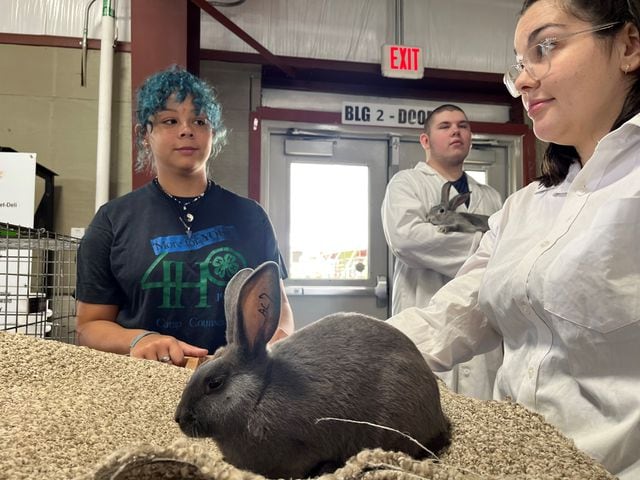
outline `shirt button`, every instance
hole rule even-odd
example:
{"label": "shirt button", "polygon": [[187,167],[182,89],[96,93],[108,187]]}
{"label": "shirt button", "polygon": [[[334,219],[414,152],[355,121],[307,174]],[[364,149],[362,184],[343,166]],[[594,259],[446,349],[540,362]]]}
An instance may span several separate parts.
{"label": "shirt button", "polygon": [[535,371],[534,370],[532,367],[529,367],[528,372],[529,377],[531,380],[534,376]]}
{"label": "shirt button", "polygon": [[548,241],[543,241],[540,245],[541,248],[545,248],[549,246],[550,244],[550,242]]}
{"label": "shirt button", "polygon": [[586,190],[586,185],[579,185],[581,186],[576,186],[575,191],[576,195],[581,196],[585,195],[587,193]]}
{"label": "shirt button", "polygon": [[468,367],[463,367],[463,374],[465,377],[469,377],[470,375],[470,368]]}

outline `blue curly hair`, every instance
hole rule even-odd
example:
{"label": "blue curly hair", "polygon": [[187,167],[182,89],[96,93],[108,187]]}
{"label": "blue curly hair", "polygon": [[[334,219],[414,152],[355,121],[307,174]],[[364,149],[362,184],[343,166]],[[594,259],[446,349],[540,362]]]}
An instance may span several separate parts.
{"label": "blue curly hair", "polygon": [[167,101],[173,94],[179,103],[183,102],[188,96],[192,96],[192,101],[198,115],[204,113],[213,128],[213,142],[211,158],[215,157],[226,143],[227,131],[222,121],[221,114],[221,107],[212,86],[179,66],[173,65],[167,69],[156,73],[147,78],[137,92],[136,105],[137,103],[136,118],[135,140],[137,151],[136,170],[141,171],[147,169],[154,170],[153,160],[144,145],[146,133],[153,128],[152,117],[166,107]]}

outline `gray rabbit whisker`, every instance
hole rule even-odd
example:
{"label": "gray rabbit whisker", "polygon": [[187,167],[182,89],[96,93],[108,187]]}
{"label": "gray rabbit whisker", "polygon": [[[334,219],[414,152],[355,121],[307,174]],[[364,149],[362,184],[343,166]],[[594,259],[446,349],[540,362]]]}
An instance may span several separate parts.
{"label": "gray rabbit whisker", "polygon": [[340,418],[330,417],[325,417],[314,420],[316,424],[323,421],[334,421],[357,424],[365,425],[397,433],[406,438],[417,445],[425,451],[435,459],[439,461],[439,457],[433,452],[409,435],[396,429],[387,426],[376,424],[370,422],[353,420]]}

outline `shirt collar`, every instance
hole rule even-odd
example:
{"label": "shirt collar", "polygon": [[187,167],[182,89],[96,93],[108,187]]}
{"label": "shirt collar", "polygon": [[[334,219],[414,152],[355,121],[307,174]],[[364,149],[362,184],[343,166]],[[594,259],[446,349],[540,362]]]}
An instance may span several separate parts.
{"label": "shirt collar", "polygon": [[543,184],[539,184],[535,192],[537,194],[545,193],[552,190],[554,195],[566,195],[573,181],[581,169],[582,168],[580,163],[576,161],[570,166],[567,174],[564,180],[560,184],[551,186],[544,186]]}
{"label": "shirt collar", "polygon": [[638,127],[640,127],[640,112],[633,117],[621,125],[616,129],[606,134],[597,144],[593,156],[595,156],[598,151],[604,148],[608,149],[612,146],[617,146],[622,141],[626,143],[627,137],[630,135],[638,135]]}
{"label": "shirt collar", "polygon": [[[609,152],[609,154],[613,151],[622,149],[628,143],[630,135],[640,135],[640,112],[616,129],[608,133],[599,141],[591,158],[587,165],[596,157],[604,152]],[[576,177],[580,172],[582,168],[581,163],[576,161],[570,167],[565,179],[558,185],[547,187],[541,184],[537,187],[536,194],[543,193],[552,190],[554,195],[566,195]],[[610,161],[613,160],[614,155],[608,155]]]}
{"label": "shirt collar", "polygon": [[[443,176],[430,165],[424,161],[419,161],[413,169],[420,170],[429,175],[437,176],[441,178],[445,181],[447,181]],[[472,176],[466,175],[467,179],[469,185],[478,185],[480,184],[474,180]],[[466,173],[463,169],[463,174],[467,174]]]}

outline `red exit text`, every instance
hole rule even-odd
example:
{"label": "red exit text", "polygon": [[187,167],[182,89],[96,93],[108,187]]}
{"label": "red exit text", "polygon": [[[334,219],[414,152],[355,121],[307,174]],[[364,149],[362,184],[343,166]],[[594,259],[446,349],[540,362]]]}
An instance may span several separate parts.
{"label": "red exit text", "polygon": [[389,67],[393,70],[403,70],[418,71],[420,67],[419,56],[420,52],[420,48],[414,47],[390,46]]}

